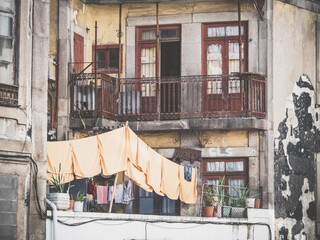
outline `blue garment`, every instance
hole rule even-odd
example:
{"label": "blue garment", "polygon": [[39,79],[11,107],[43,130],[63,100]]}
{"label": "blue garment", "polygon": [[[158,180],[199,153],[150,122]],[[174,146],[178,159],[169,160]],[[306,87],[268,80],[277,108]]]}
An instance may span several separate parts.
{"label": "blue garment", "polygon": [[184,167],[184,177],[186,181],[191,182],[192,180],[192,166],[187,165],[185,166]]}

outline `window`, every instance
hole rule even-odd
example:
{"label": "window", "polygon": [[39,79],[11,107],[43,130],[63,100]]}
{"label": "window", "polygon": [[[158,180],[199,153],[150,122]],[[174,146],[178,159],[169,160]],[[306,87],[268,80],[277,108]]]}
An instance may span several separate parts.
{"label": "window", "polygon": [[[102,46],[97,46],[97,71],[101,72],[112,73],[118,73],[119,65],[119,45],[100,45]],[[93,63],[94,61],[94,46],[93,48]],[[120,72],[121,70],[121,65],[120,67]]]}
{"label": "window", "polygon": [[[240,72],[239,36],[239,28],[237,22],[233,22],[229,23],[215,23],[203,24],[202,29],[202,43],[203,51],[202,60],[203,64],[202,73],[204,75],[231,75],[229,74]],[[223,79],[218,79],[214,81],[208,81],[206,88],[206,94],[222,94],[224,90],[229,94],[240,93],[240,80],[230,78],[227,82],[227,86],[223,83]],[[242,22],[241,29],[241,35],[242,47],[241,52],[242,72],[247,70],[247,22]]]}
{"label": "window", "polygon": [[136,185],[135,186],[135,194],[134,207],[135,211],[133,211],[137,214],[142,214],[163,215],[180,215],[180,201],[178,200],[172,200],[170,199],[165,196],[161,196],[157,194],[154,192],[148,192],[144,190]]}
{"label": "window", "polygon": [[247,159],[204,159],[202,163],[203,164],[202,168],[203,170],[202,174],[203,182],[206,183],[216,185],[218,184],[220,178],[225,177],[225,185],[236,187],[245,187],[247,184],[248,175],[247,168]]}
{"label": "window", "polygon": [[14,77],[13,73],[14,63],[14,19],[15,11],[14,0],[2,0],[0,7],[0,83],[4,84],[13,85],[14,83]]}

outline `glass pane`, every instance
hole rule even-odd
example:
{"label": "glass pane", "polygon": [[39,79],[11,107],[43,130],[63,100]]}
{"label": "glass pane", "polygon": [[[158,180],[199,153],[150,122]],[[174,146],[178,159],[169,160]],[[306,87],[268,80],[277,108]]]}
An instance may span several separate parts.
{"label": "glass pane", "polygon": [[156,30],[143,30],[141,34],[141,40],[155,40],[156,38]]}
{"label": "glass pane", "polygon": [[221,75],[222,73],[222,45],[220,44],[209,44],[207,48],[207,75]]}
{"label": "glass pane", "polygon": [[114,68],[118,69],[119,65],[119,50],[117,49],[113,50],[110,50],[110,53],[109,58],[110,56],[109,62],[109,66],[110,68]]}
{"label": "glass pane", "polygon": [[12,63],[8,64],[1,63],[1,60],[0,62],[0,83],[6,84],[10,85],[13,84],[13,65]]}
{"label": "glass pane", "polygon": [[0,16],[0,36],[12,37],[12,26],[13,20],[12,22],[12,17],[1,15]]}
{"label": "glass pane", "polygon": [[0,9],[6,12],[10,13],[14,13],[14,0],[1,0],[1,2]]}
{"label": "glass pane", "polygon": [[221,37],[225,36],[225,27],[208,27],[208,37]]}
{"label": "glass pane", "polygon": [[[229,36],[238,36],[239,34],[239,27],[237,26],[227,26],[226,29],[226,35]],[[245,27],[241,26],[241,35],[244,35],[244,28]]]}
{"label": "glass pane", "polygon": [[227,162],[226,165],[226,170],[229,171],[244,171],[244,165],[242,161],[237,161],[239,162]]}
{"label": "glass pane", "polygon": [[[239,60],[239,43],[229,43],[229,74],[238,72],[240,71]],[[240,80],[231,79],[230,81],[229,79],[229,85],[228,92],[231,93],[240,93]],[[244,45],[242,42],[242,59],[244,58]],[[244,65],[244,60],[242,60],[242,65],[243,63]]]}
{"label": "glass pane", "polygon": [[162,200],[162,213],[165,214],[175,214],[175,200],[168,199],[167,197],[163,197]]}
{"label": "glass pane", "polygon": [[173,39],[177,38],[177,29],[161,29],[160,32],[160,38],[163,39]]}
{"label": "glass pane", "polygon": [[153,198],[140,198],[139,205],[139,213],[142,214],[152,214],[153,212],[154,206],[153,202]]}
{"label": "glass pane", "polygon": [[207,162],[207,172],[218,172],[225,171],[225,166],[224,162]]}
{"label": "glass pane", "polygon": [[231,198],[232,198],[237,201],[238,199],[239,192],[241,189],[241,188],[245,187],[244,184],[244,179],[230,179],[229,181],[230,191],[229,191]]}
{"label": "glass pane", "polygon": [[144,190],[145,189],[139,188],[139,197],[142,198],[140,197],[145,198],[153,198],[153,192],[149,192]]}
{"label": "glass pane", "polygon": [[104,51],[98,51],[97,54],[97,67],[100,68],[106,68],[106,52]]}
{"label": "glass pane", "polygon": [[[141,51],[141,78],[151,77],[155,77],[156,71],[156,56],[155,58],[156,52],[155,54],[156,50],[155,46],[150,48],[142,48]],[[145,83],[143,84],[142,85],[142,96],[145,97],[151,96],[155,96],[155,90],[156,86],[155,83]]]}

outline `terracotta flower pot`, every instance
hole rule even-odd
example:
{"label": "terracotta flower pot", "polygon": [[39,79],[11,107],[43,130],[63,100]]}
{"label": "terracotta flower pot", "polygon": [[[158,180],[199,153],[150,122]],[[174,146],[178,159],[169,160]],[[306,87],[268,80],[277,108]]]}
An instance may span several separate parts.
{"label": "terracotta flower pot", "polygon": [[69,206],[68,210],[73,210],[74,202],[74,200],[70,200],[70,208]]}
{"label": "terracotta flower pot", "polygon": [[213,216],[214,206],[204,206],[203,209],[203,216],[206,217],[211,217]]}

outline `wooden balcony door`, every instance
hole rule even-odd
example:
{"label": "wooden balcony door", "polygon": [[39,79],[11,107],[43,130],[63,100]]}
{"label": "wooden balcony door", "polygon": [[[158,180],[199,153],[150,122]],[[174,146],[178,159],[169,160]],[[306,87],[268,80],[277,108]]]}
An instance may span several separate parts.
{"label": "wooden balcony door", "polygon": [[141,109],[142,113],[156,113],[157,109],[157,85],[155,81],[156,77],[156,48],[155,44],[144,44],[139,46],[138,54],[139,64],[138,78],[140,78],[142,82],[137,83],[137,88],[141,95]]}
{"label": "wooden balcony door", "polygon": [[83,70],[84,54],[84,38],[78,34],[76,33],[74,33],[74,68],[73,70],[77,73],[81,72]]}
{"label": "wooden balcony door", "polygon": [[[216,24],[204,24],[202,29],[203,33],[202,50],[202,75],[209,75],[208,80],[204,81],[202,91],[203,108],[204,112],[219,111],[225,111],[232,112],[241,110],[241,79],[236,75],[232,76],[232,73],[240,73],[240,64],[238,32],[238,26],[234,23],[218,23]],[[241,58],[242,64],[242,71],[247,71],[247,56],[246,52],[247,46],[247,32],[246,23],[244,23],[241,29],[242,39]]]}
{"label": "wooden balcony door", "polygon": [[[180,84],[178,78],[172,83],[169,77],[180,77],[180,57],[181,53],[180,46],[180,25],[162,25],[160,28],[159,63],[157,60],[157,50],[156,26],[140,27],[136,28],[136,78],[142,79],[136,83],[137,90],[141,97],[141,113],[157,113],[157,111],[165,114],[170,113],[178,113],[180,110]],[[160,74],[160,79],[157,79],[157,68]],[[160,102],[160,109],[158,109],[158,105]]]}
{"label": "wooden balcony door", "polygon": [[180,42],[162,42],[161,45],[161,77],[165,82],[161,82],[161,113],[175,114],[180,112],[181,88],[181,82],[179,77],[180,75]]}

